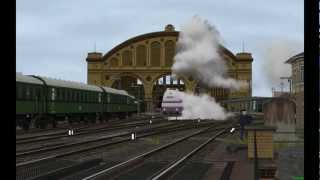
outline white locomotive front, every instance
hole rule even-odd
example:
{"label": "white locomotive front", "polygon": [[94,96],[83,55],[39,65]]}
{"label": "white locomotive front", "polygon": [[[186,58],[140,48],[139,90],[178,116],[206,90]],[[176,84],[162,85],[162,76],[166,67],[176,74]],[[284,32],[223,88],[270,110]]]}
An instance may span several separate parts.
{"label": "white locomotive front", "polygon": [[181,114],[183,110],[183,101],[178,90],[168,88],[165,92],[163,98],[161,106],[162,112],[163,114],[176,115],[181,115]]}

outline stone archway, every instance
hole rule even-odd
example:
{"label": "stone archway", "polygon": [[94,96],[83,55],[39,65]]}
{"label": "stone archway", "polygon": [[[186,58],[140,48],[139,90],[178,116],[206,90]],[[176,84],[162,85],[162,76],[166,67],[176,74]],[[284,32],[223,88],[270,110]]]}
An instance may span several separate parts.
{"label": "stone archway", "polygon": [[181,91],[185,91],[186,89],[186,87],[184,81],[180,78],[174,79],[171,74],[167,74],[163,75],[153,81],[152,95],[153,109],[156,111],[160,111],[163,95],[167,88],[179,89]]}
{"label": "stone archway", "polygon": [[[171,67],[174,61],[173,57],[174,57],[176,50],[176,43],[179,37],[179,32],[175,30],[173,25],[167,25],[164,31],[153,32],[140,35],[129,39],[117,45],[105,54],[94,52],[89,53],[86,59],[88,66],[88,78],[87,83],[96,85],[112,87],[117,77],[122,77],[126,76],[133,77],[140,79],[143,85],[145,108],[147,112],[153,111],[153,94],[154,82],[156,81],[162,76],[166,74],[171,74]],[[221,45],[219,51],[223,58],[228,63],[228,74],[229,76],[239,80],[251,80],[251,65],[253,60],[251,54],[243,52],[235,55],[227,49]],[[181,77],[184,83],[185,89],[187,91],[194,92],[198,82],[190,77]],[[242,89],[238,91],[231,93],[229,97],[235,98],[240,97],[246,97],[250,96],[251,89]],[[114,87],[122,87],[122,85],[114,85]],[[128,87],[127,91],[131,91]]]}

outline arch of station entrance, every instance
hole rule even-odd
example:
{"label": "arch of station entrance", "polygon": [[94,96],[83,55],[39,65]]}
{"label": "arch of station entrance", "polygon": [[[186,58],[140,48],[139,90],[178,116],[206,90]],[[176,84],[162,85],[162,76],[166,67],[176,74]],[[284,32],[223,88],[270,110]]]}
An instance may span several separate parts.
{"label": "arch of station entrance", "polygon": [[[171,72],[165,72],[167,73],[163,73],[156,75],[158,76],[154,76],[154,78],[152,82],[152,108],[153,110],[159,107],[159,104],[161,100],[157,98],[161,98],[162,97],[164,92],[162,92],[163,88],[162,90],[160,89],[160,95],[158,91],[159,89],[156,89],[157,86],[162,85],[157,83],[159,82],[159,80],[163,79],[162,84],[163,85],[178,85],[178,83],[176,80],[177,84],[170,84],[173,83],[170,78],[170,82],[169,84],[167,80],[166,82],[166,77],[168,76],[172,76]],[[178,78],[184,84],[179,84],[179,85],[184,87],[184,89],[186,88],[185,81],[186,81],[184,77],[180,78],[182,77]]]}
{"label": "arch of station entrance", "polygon": [[[188,91],[194,92],[195,86],[196,88],[197,81],[192,79],[193,80],[189,80],[190,78],[189,79],[183,76],[179,76],[181,77],[178,77],[178,79],[182,80],[185,86],[185,90]],[[152,86],[151,90],[153,90],[153,86],[154,86],[156,81],[157,81],[162,77],[169,75],[173,75],[172,74],[171,72],[165,72],[167,73],[162,73],[157,75],[156,77],[155,75],[152,82]]]}
{"label": "arch of station entrance", "polygon": [[[120,74],[116,74],[110,75],[113,77],[106,83],[110,86],[108,87],[113,87],[116,82],[119,82],[119,80],[123,80],[122,78],[128,77],[134,79],[135,81],[135,85],[137,84],[137,80],[139,80],[140,81],[142,86],[143,86],[143,92],[139,92],[141,93],[141,96],[145,96],[145,85],[146,83],[142,77],[136,74],[132,73],[118,73]],[[123,81],[122,83],[124,83]],[[131,88],[131,85],[130,86]]]}

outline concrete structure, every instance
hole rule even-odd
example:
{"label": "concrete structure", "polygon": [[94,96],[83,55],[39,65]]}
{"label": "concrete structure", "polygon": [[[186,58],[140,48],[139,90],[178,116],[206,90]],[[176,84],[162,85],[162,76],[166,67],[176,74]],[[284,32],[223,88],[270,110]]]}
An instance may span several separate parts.
{"label": "concrete structure", "polygon": [[295,102],[296,106],[296,128],[301,129],[305,128],[304,127],[304,53],[302,52],[292,57],[285,62],[292,65],[292,77],[291,75],[292,81],[292,96]]}
{"label": "concrete structure", "polygon": [[[155,99],[155,92],[159,93],[163,93],[164,90],[158,92],[155,87],[159,79],[167,75],[171,75],[171,68],[176,49],[176,43],[178,40],[179,32],[175,30],[173,25],[170,24],[166,26],[164,31],[154,32],[137,36],[123,42],[116,46],[104,55],[98,52],[93,52],[89,53],[86,59],[88,67],[87,82],[89,84],[114,87],[127,90],[130,94],[130,87],[133,81],[129,82],[129,78],[138,79],[141,83],[139,92],[141,95],[145,105],[145,110],[148,112],[154,111],[155,100],[161,99],[161,95]],[[226,62],[228,70],[227,72],[229,76],[239,80],[243,80],[251,84],[252,77],[252,63],[253,59],[250,53],[243,52],[235,55],[224,47],[220,45],[220,55]],[[235,92],[231,92],[225,89],[219,88],[207,89],[207,92],[218,100],[241,97],[251,97],[251,85],[249,87],[243,88]],[[199,83],[191,77],[178,77],[183,83],[183,90],[195,92],[196,88]],[[115,85],[118,81],[120,85]]]}

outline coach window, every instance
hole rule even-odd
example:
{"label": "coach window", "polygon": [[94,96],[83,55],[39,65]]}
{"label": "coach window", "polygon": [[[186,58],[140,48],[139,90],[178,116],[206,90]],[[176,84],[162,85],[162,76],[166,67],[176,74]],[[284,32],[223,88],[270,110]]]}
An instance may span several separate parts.
{"label": "coach window", "polygon": [[26,99],[29,99],[30,97],[30,89],[27,85],[26,90]]}
{"label": "coach window", "polygon": [[33,87],[31,85],[30,90],[30,99],[33,100]]}
{"label": "coach window", "polygon": [[52,90],[51,93],[51,99],[53,102],[56,98],[56,92],[55,88],[50,89]]}
{"label": "coach window", "polygon": [[76,102],[79,102],[80,96],[80,94],[77,90],[76,92]]}
{"label": "coach window", "polygon": [[64,102],[65,98],[65,89],[61,89],[61,98]]}
{"label": "coach window", "polygon": [[101,101],[101,93],[99,93],[99,95],[98,100],[100,104]]}
{"label": "coach window", "polygon": [[110,103],[110,94],[107,94],[107,102]]}
{"label": "coach window", "polygon": [[59,88],[57,88],[56,97],[57,100],[61,100],[60,99],[59,95],[60,96]]}
{"label": "coach window", "polygon": [[82,92],[80,92],[81,98],[80,97],[81,102],[84,102],[84,93]]}

